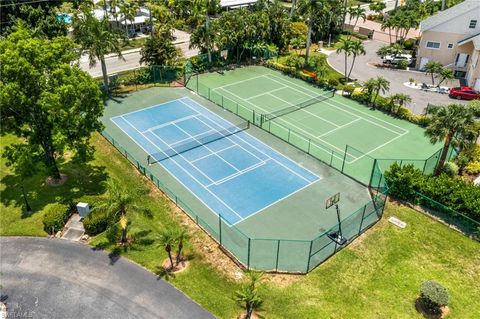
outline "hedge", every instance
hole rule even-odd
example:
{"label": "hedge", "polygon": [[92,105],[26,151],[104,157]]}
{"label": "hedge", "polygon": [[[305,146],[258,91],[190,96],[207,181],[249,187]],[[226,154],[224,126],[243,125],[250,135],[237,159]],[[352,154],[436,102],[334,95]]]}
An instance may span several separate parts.
{"label": "hedge", "polygon": [[419,169],[415,169],[413,165],[406,165],[402,167],[395,162],[385,174],[389,187],[389,194],[400,199],[414,202],[419,193],[424,196],[434,201],[423,200],[422,205],[435,209],[438,206],[433,201],[437,202],[453,210],[451,213],[453,218],[457,218],[455,211],[463,214],[475,221],[480,222],[480,188],[470,183],[458,178],[449,177],[446,173],[437,177],[424,175]]}
{"label": "hedge", "polygon": [[44,213],[43,220],[44,230],[48,233],[54,233],[62,229],[65,225],[72,213],[71,207],[69,205],[65,204],[58,203],[54,203],[47,206],[45,210],[45,215]]}

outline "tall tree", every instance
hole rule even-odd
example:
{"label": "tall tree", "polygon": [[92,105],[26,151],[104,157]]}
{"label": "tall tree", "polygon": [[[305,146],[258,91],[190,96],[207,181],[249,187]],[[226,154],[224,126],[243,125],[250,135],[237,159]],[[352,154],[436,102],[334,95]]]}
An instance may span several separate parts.
{"label": "tall tree", "polygon": [[263,301],[258,293],[258,284],[262,281],[263,273],[259,272],[249,271],[245,273],[248,281],[241,286],[240,289],[235,292],[235,300],[240,304],[246,309],[246,314],[242,317],[245,319],[250,319],[252,316],[254,311],[259,309],[263,303]]}
{"label": "tall tree", "polygon": [[357,55],[364,55],[367,53],[363,44],[360,40],[355,40],[357,41],[352,41],[351,45],[352,63],[347,78],[350,78],[351,74],[353,70]]}
{"label": "tall tree", "polygon": [[164,65],[173,66],[177,65],[179,57],[181,56],[180,50],[176,48],[173,44],[173,38],[169,30],[162,30],[156,29],[153,33],[151,37],[147,38],[145,43],[140,52],[141,56],[140,63],[144,63],[148,65]]}
{"label": "tall tree", "polygon": [[170,265],[169,269],[172,270],[174,269],[174,263],[172,255],[172,246],[176,245],[177,239],[176,230],[173,230],[169,228],[167,228],[162,230],[158,239],[159,241],[159,245],[163,246],[167,254],[170,261]]}
{"label": "tall tree", "polygon": [[398,93],[393,95],[390,97],[390,111],[395,114],[397,114],[401,107],[402,107],[407,103],[411,102],[412,100],[410,96],[406,94],[402,93]]}
{"label": "tall tree", "polygon": [[98,59],[101,64],[104,86],[108,91],[109,83],[107,68],[105,61],[105,55],[112,53],[117,54],[119,59],[123,59],[121,50],[122,46],[122,40],[124,40],[124,34],[118,30],[111,27],[111,25],[108,19],[98,20],[96,18],[90,11],[85,11],[80,15],[76,15],[74,18],[74,38],[81,46],[83,52],[88,52],[90,67],[96,65]]}
{"label": "tall tree", "polygon": [[438,77],[440,78],[440,82],[437,85],[437,87],[440,87],[441,84],[446,81],[447,82],[453,79],[454,79],[454,73],[452,69],[443,67],[442,68],[438,73]]}
{"label": "tall tree", "polygon": [[339,54],[343,52],[344,56],[344,75],[345,81],[348,81],[348,56],[350,56],[353,52],[353,41],[347,38],[348,39],[342,39],[339,41],[339,45],[336,51]]}
{"label": "tall tree", "polygon": [[444,107],[435,107],[429,108],[428,113],[431,117],[430,124],[426,127],[425,135],[430,138],[430,143],[435,144],[441,141],[444,143],[439,161],[434,173],[435,175],[439,175],[442,171],[451,145],[454,138],[457,134],[461,134],[465,132],[466,128],[474,124],[474,113],[472,108],[457,104],[451,104]]}
{"label": "tall tree", "polygon": [[308,65],[309,54],[312,38],[313,23],[314,23],[317,14],[323,10],[323,0],[303,0],[299,6],[299,10],[300,14],[304,17],[307,22],[308,29],[306,43],[305,61],[305,65]]}
{"label": "tall tree", "polygon": [[358,23],[358,21],[361,17],[365,23],[366,17],[366,10],[359,5],[356,7],[351,7],[348,9],[349,19],[349,24],[351,24],[351,21],[354,20],[353,29],[355,29],[355,28]]}
{"label": "tall tree", "polygon": [[[2,78],[0,83],[1,133],[11,133],[24,139],[31,153],[41,158],[51,176],[56,179],[61,178],[57,162],[68,149],[79,155],[87,154],[89,147],[88,141],[91,133],[103,129],[99,118],[103,112],[103,104],[97,83],[87,74],[73,64],[79,57],[75,50],[76,46],[73,41],[65,37],[58,37],[50,39],[35,38],[25,24],[20,22],[9,36],[0,42],[0,71]],[[25,146],[17,144],[10,146],[20,153]],[[79,159],[86,159],[83,155]]]}

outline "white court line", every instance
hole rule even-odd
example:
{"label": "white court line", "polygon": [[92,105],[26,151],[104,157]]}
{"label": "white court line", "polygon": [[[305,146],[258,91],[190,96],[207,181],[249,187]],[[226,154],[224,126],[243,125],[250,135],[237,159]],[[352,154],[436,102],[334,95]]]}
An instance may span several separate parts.
{"label": "white court line", "polygon": [[[201,146],[202,146],[206,148],[206,149],[212,153],[216,153],[213,150],[204,144],[202,145],[202,142],[201,142],[197,139],[192,136],[192,138],[198,142],[200,147]],[[239,170],[230,163],[221,157],[215,154],[215,155],[228,165],[232,167],[232,168],[238,172]],[[175,124],[172,124],[182,131],[187,134],[189,134],[188,132],[179,127]],[[187,160],[189,163],[191,162]]]}
{"label": "white court line", "polygon": [[[193,138],[189,137],[188,138],[182,139],[173,143],[168,146],[171,147],[178,144],[188,140],[190,140]],[[194,135],[196,137],[210,132],[213,130],[210,130]],[[143,132],[141,133],[150,132],[154,133],[153,131],[147,130]]]}
{"label": "white court line", "polygon": [[[395,127],[405,132],[409,132],[409,131],[396,125],[375,117],[362,111],[355,109],[348,105],[340,102],[335,102],[341,105],[349,108],[376,120],[387,124],[393,127]],[[304,91],[293,88],[292,89],[309,96],[314,97],[317,95],[312,95],[307,92],[317,93],[307,88],[305,88],[297,84],[285,79],[283,79],[275,75],[268,75],[280,79],[303,89]],[[330,103],[329,100],[324,100],[323,102],[332,106],[344,112],[354,116],[359,117],[359,115],[346,110],[339,107],[335,105]],[[396,134],[403,134],[398,132],[394,131],[375,122],[362,117],[366,121],[390,131],[394,132]],[[286,84],[270,78],[271,80],[276,82],[282,85]]]}
{"label": "white court line", "polygon": [[206,187],[208,188],[214,185],[217,186],[222,184],[225,182],[244,174],[266,164],[267,162],[271,160],[272,159],[267,159],[267,160],[260,162],[257,163],[234,174],[231,175],[223,178],[219,180],[205,186]]}
{"label": "white court line", "polygon": [[[283,164],[257,148],[247,141],[246,141],[242,138],[238,136],[235,136],[239,139],[243,141],[251,147],[255,149],[262,154],[276,162],[294,174],[298,176],[307,182],[310,183],[310,181],[303,176],[299,174]],[[307,171],[313,175],[317,177],[319,177],[318,176],[305,168],[304,168],[295,162],[294,162],[284,155],[277,152],[270,147],[269,148],[275,152],[280,156],[282,156],[290,160],[291,162]],[[191,100],[195,103],[199,105],[207,111],[214,115],[218,117],[218,115],[207,109],[202,106],[195,101]],[[256,157],[256,156],[247,150],[237,143],[236,143],[239,147],[243,149]],[[255,139],[260,143],[265,144],[259,140],[254,137],[250,135],[251,137]],[[236,142],[232,140],[229,138],[231,137],[226,137],[234,143]],[[215,123],[218,125],[222,127],[219,123]],[[208,124],[204,122],[207,126]],[[257,157],[260,161],[261,159]],[[204,117],[208,119],[208,117]],[[209,119],[211,122],[212,120]]]}
{"label": "white court line", "polygon": [[240,83],[246,82],[262,77],[266,76],[264,75],[259,75],[261,76],[257,76],[243,80],[238,81],[233,83],[228,84],[218,87],[214,88],[213,90],[221,89],[225,87],[236,85]]}
{"label": "white court line", "polygon": [[211,153],[207,155],[203,156],[202,156],[191,161],[190,162],[190,163],[194,163],[198,161],[216,154],[225,150],[227,150],[231,148],[238,146],[235,144],[236,145],[231,145],[214,153]]}
{"label": "white court line", "polygon": [[270,94],[274,92],[282,90],[286,88],[288,89],[287,85],[273,90],[267,91],[269,92],[264,92],[260,94],[255,95],[245,99],[243,100],[247,101],[251,99],[253,99],[261,96]]}
{"label": "white court line", "polygon": [[[192,175],[181,165],[172,157],[170,159],[182,170],[201,186],[205,189],[213,196],[218,200],[236,215],[241,218],[243,217],[235,212],[237,211],[234,210],[222,200],[215,194],[212,192],[201,183]],[[152,142],[149,138],[144,135],[137,129],[127,120],[123,118],[129,125],[139,133],[146,139],[155,147],[161,151],[156,144]],[[188,162],[181,154],[177,154],[181,157],[187,162]],[[185,187],[188,189],[193,193],[195,193],[189,189],[191,188]],[[209,205],[205,205],[208,207],[213,211],[215,211],[208,206]],[[160,137],[159,140],[163,141]],[[209,178],[212,182],[214,181]],[[182,182],[181,184],[185,186]],[[174,174],[172,173],[172,175],[176,175]]]}
{"label": "white court line", "polygon": [[[332,125],[336,127],[340,127],[337,124],[327,120],[309,111],[305,108],[300,108],[297,110],[301,110],[319,119]],[[292,106],[296,105],[292,103],[280,98],[270,94],[271,93],[266,93],[276,99],[280,100],[289,104]],[[320,102],[321,101],[317,102],[320,103]]]}
{"label": "white court line", "polygon": [[157,107],[163,105],[171,103],[171,102],[180,101],[180,100],[188,98],[189,97],[183,97],[178,99],[172,100],[162,103],[147,107],[137,110],[125,113],[114,117],[110,118],[111,120],[115,118],[121,117],[122,118],[127,115],[143,111],[148,109]]}
{"label": "white court line", "polygon": [[409,132],[405,132],[395,137],[389,141],[388,141],[373,149],[365,153],[359,157],[354,160],[346,163],[351,164],[360,159],[371,153],[380,148],[403,136]]}
{"label": "white court line", "polygon": [[168,122],[158,125],[151,127],[146,130],[145,129],[142,133],[155,130],[161,128],[171,125],[171,123],[181,122],[182,121],[198,117],[198,114],[194,114],[196,115],[190,115],[180,118],[177,119],[173,121]]}
{"label": "white court line", "polygon": [[316,136],[316,138],[319,138],[330,134],[334,132],[347,126],[351,125],[351,124],[361,120],[362,118],[360,117],[358,117],[352,121],[349,122],[343,125],[339,126],[338,127],[331,130],[320,135]]}

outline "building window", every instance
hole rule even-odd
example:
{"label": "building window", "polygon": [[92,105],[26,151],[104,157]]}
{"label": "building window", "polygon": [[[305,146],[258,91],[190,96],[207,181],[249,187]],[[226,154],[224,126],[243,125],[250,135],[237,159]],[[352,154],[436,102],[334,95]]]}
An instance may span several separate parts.
{"label": "building window", "polygon": [[426,46],[426,48],[433,49],[439,49],[440,47],[440,42],[427,41]]}
{"label": "building window", "polygon": [[449,43],[448,45],[448,49],[452,49],[453,47],[453,43]]}
{"label": "building window", "polygon": [[469,28],[471,29],[475,29],[477,24],[477,20],[470,20]]}

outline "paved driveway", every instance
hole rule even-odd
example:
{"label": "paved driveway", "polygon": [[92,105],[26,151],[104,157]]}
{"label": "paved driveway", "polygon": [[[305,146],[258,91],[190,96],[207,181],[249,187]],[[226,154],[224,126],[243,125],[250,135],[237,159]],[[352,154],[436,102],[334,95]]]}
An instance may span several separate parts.
{"label": "paved driveway", "polygon": [[[428,103],[438,105],[452,103],[458,103],[459,101],[451,99],[445,94],[441,94],[433,92],[427,92],[420,90],[410,88],[403,85],[404,82],[408,82],[409,78],[413,78],[419,83],[424,82],[430,84],[432,80],[422,72],[401,70],[384,69],[376,68],[371,64],[381,63],[381,59],[375,53],[384,43],[372,40],[373,41],[365,41],[364,44],[367,54],[364,56],[357,57],[351,77],[357,79],[362,82],[366,81],[371,78],[378,76],[382,76],[390,81],[390,92],[387,94],[404,93],[410,95],[412,99],[412,103],[407,106],[416,114],[421,114]],[[344,66],[344,53],[338,54],[334,52],[328,56],[328,61],[331,66],[343,74]],[[445,86],[459,86],[458,80],[453,80]],[[351,65],[351,56],[348,60],[348,65]],[[466,103],[464,100],[459,103]]]}
{"label": "paved driveway", "polygon": [[115,261],[110,259],[107,253],[93,250],[87,246],[62,240],[55,240],[43,238],[3,237],[0,241],[1,249],[0,274],[2,289],[2,296],[7,295],[6,303],[9,311],[9,318],[103,318],[214,318],[212,316],[174,287],[142,268],[122,258]]}

